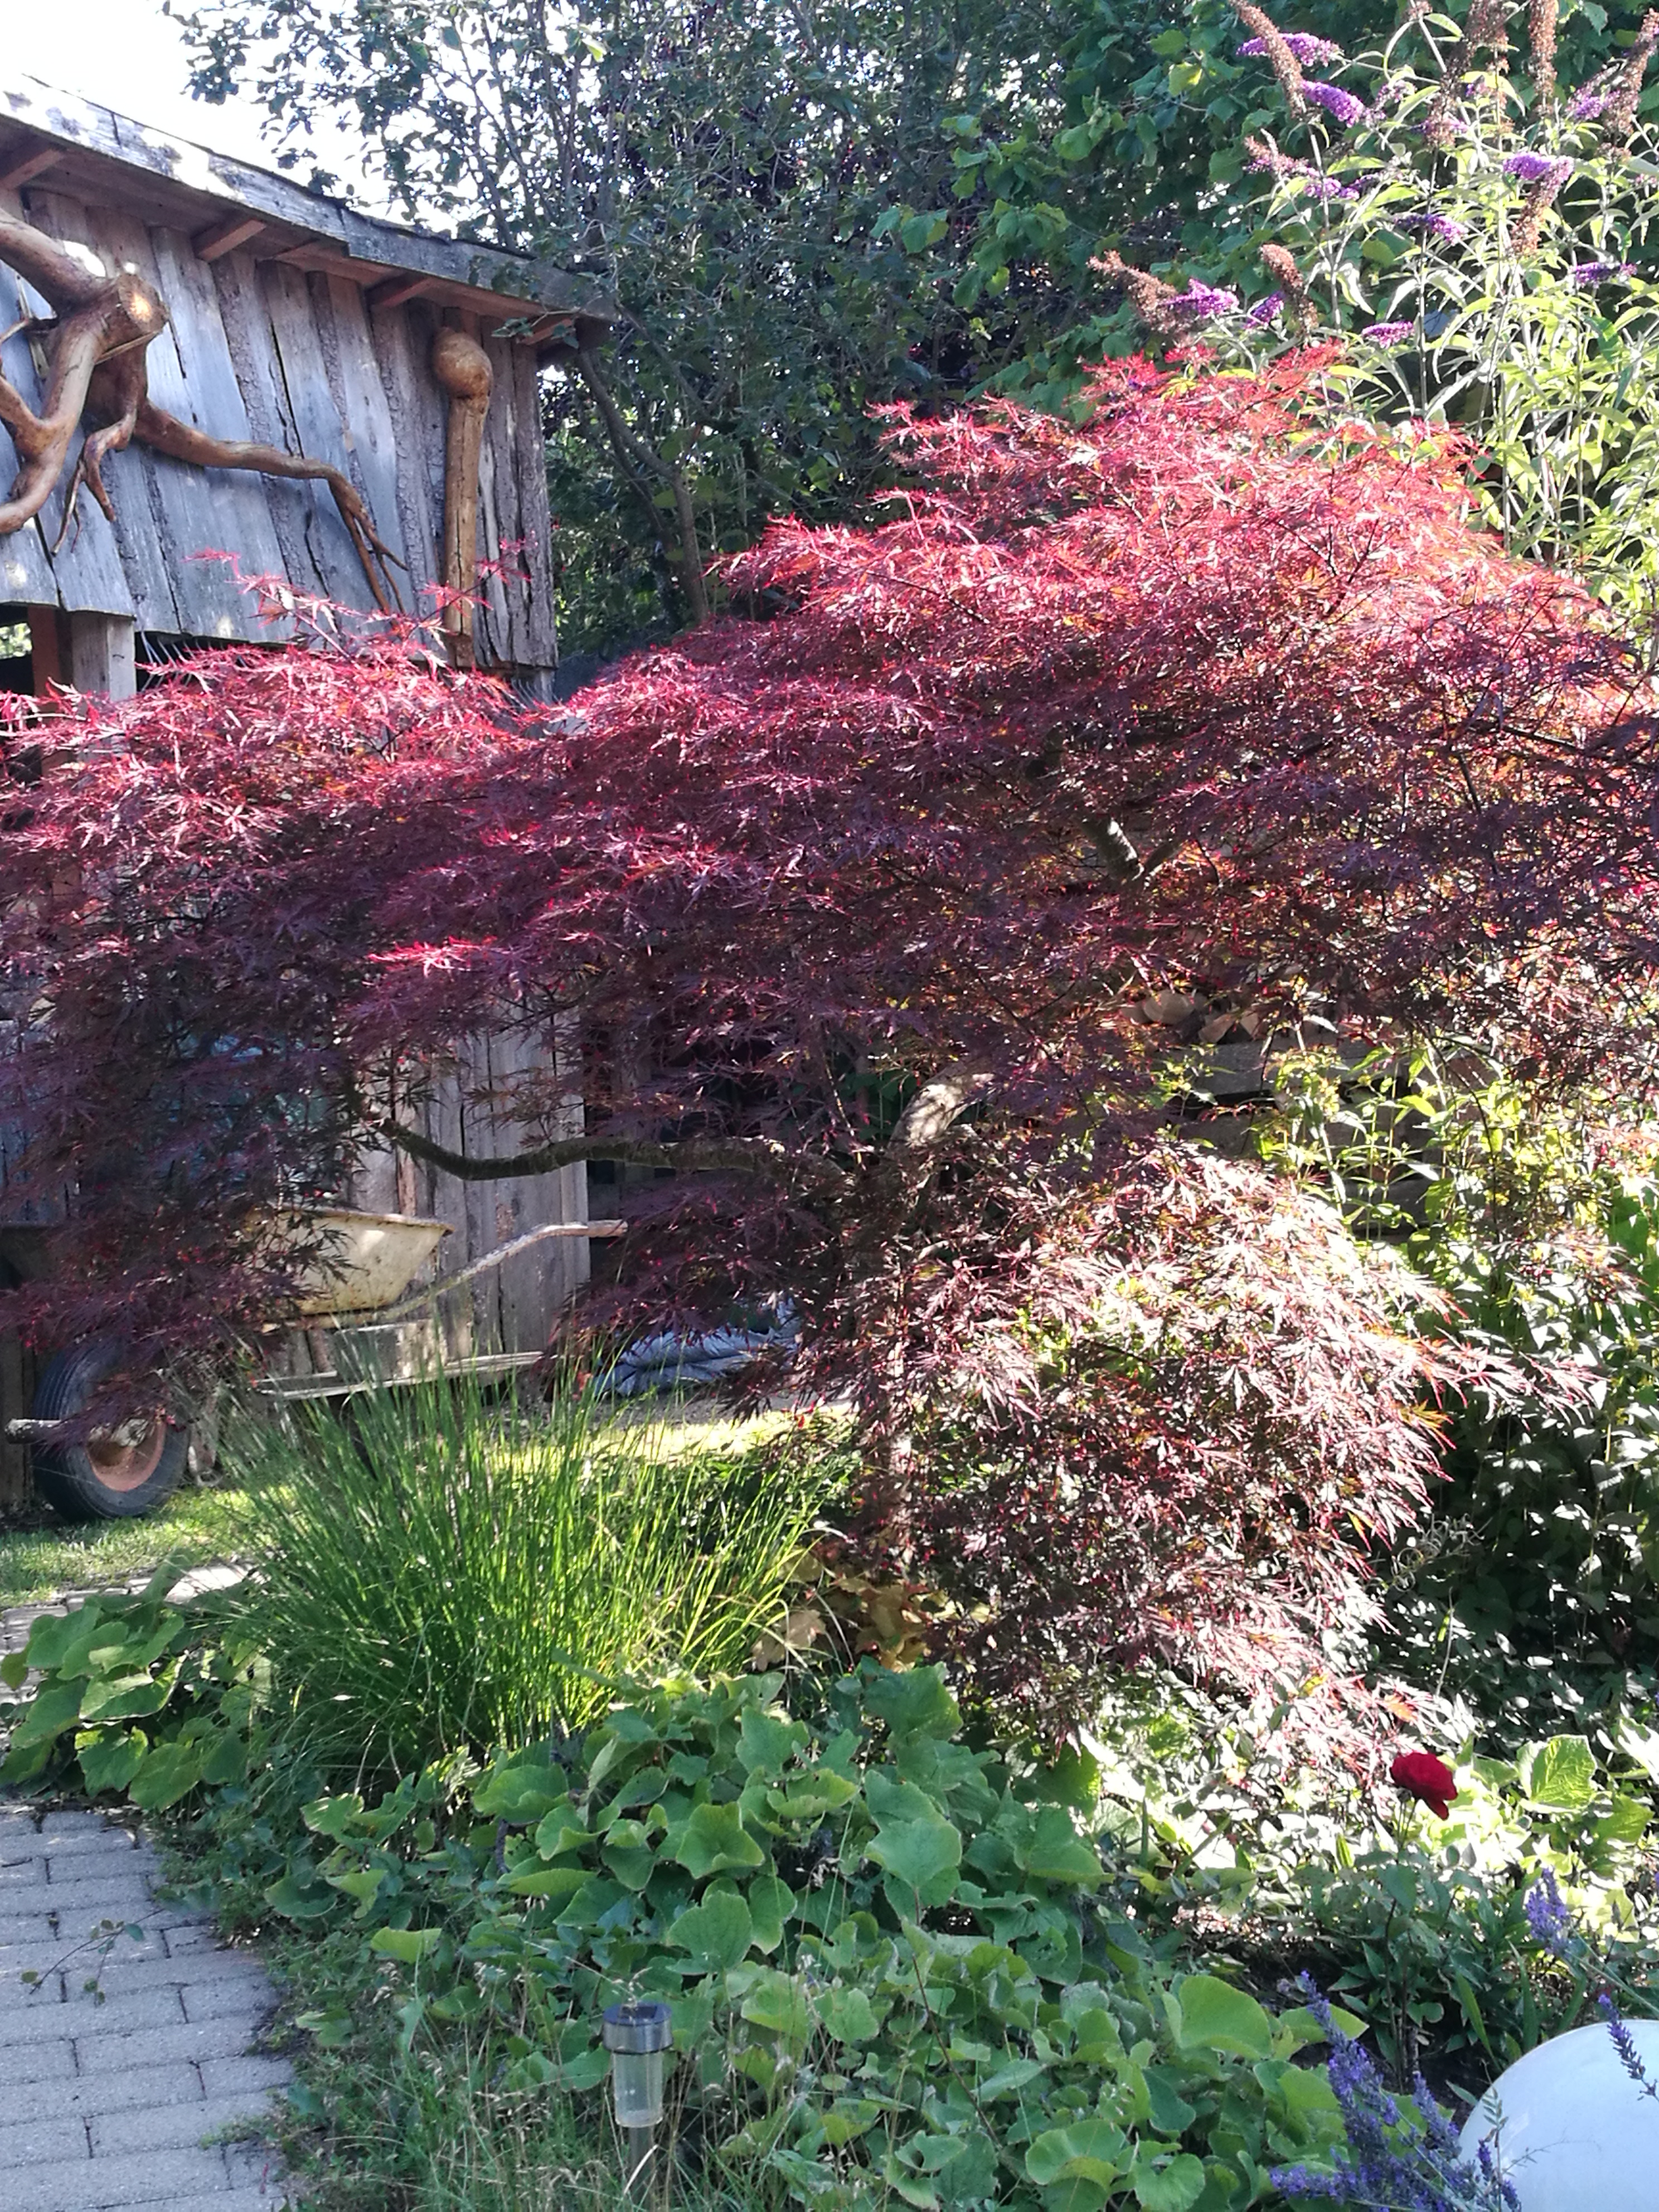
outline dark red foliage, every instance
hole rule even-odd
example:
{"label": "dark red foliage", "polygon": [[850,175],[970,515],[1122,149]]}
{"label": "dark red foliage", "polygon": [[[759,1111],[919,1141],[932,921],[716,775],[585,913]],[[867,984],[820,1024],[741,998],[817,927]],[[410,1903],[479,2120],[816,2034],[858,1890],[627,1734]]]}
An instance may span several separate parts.
{"label": "dark red foliage", "polygon": [[[656,1191],[627,1297],[683,1315],[781,1290],[801,1312],[807,1374],[850,1383],[877,1442],[872,1504],[895,1544],[950,1555],[990,1611],[974,1646],[986,1667],[1023,1621],[1043,1680],[1081,1680],[1079,1652],[1178,1651],[1237,1678],[1334,1619],[1357,1586],[1360,1529],[1385,1534],[1411,1510],[1430,1459],[1414,1414],[1424,1363],[1389,1331],[1389,1297],[1291,1195],[1162,1138],[1171,1048],[1294,1036],[1375,1039],[1453,1024],[1525,1064],[1645,1067],[1644,997],[1654,963],[1654,699],[1584,595],[1473,532],[1456,447],[1323,424],[1322,362],[1310,356],[1256,378],[1103,369],[1085,427],[1001,407],[888,428],[918,487],[866,531],[780,526],[729,571],[736,602],[779,610],[636,657],[562,713],[524,712],[490,679],[453,678],[395,629],[367,644],[203,655],[129,706],[58,726],[47,772],[0,842],[1,948],[33,1018],[7,1112],[27,1126],[36,1176],[78,1188],[88,1266],[71,1294],[23,1302],[37,1330],[105,1318],[199,1344],[267,1310],[281,1283],[249,1236],[252,1210],[335,1188],[357,1147],[406,1139],[398,1108],[458,1037],[517,1023],[580,1061],[589,1135],[556,1147],[568,1076],[498,1099],[506,1151],[654,1161],[690,1171]],[[1034,1411],[1045,1370],[1018,1334],[1046,1300],[1073,1337],[1129,1267],[1156,1276],[1152,1345],[1096,1367],[1084,1418]],[[969,1489],[933,1496],[928,1451],[974,1432],[988,1443]],[[1035,1693],[1016,1664],[999,1692]]]}

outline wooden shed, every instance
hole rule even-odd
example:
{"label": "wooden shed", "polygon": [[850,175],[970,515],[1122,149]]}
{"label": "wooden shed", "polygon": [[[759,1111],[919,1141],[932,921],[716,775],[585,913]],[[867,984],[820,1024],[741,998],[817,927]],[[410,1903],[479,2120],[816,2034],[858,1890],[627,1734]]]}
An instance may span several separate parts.
{"label": "wooden shed", "polygon": [[[129,353],[145,363],[134,435],[112,439],[100,470],[80,481],[66,459],[37,511],[22,522],[0,505],[0,686],[45,695],[55,685],[126,696],[153,667],[192,643],[280,641],[237,578],[263,575],[367,612],[389,576],[411,611],[431,586],[476,580],[477,611],[455,656],[546,696],[558,662],[539,378],[550,361],[599,338],[612,311],[599,283],[502,250],[400,227],[27,79],[0,76],[0,414],[11,431],[21,484],[55,402],[76,300],[126,288],[100,330],[101,363],[76,438],[112,416]],[[434,1215],[453,1224],[436,1265],[453,1274],[535,1227],[587,1219],[586,1170],[472,1187],[384,1158],[368,1161],[345,1201],[371,1210]],[[443,1311],[451,1351],[507,1355],[538,1350],[555,1312],[588,1272],[585,1237],[544,1243],[453,1296]],[[530,1047],[482,1036],[427,1110],[432,1135],[497,1154],[516,1139],[479,1101]],[[0,1509],[25,1491],[27,1447],[5,1425],[27,1413],[33,1382],[16,1343],[0,1344]],[[7,1193],[5,1134],[0,1130],[0,1261],[27,1269],[60,1209]],[[354,509],[403,569],[369,558]],[[149,313],[155,327],[124,341],[118,315]],[[296,1335],[289,1364],[326,1358]],[[283,474],[295,463],[328,477]],[[9,454],[0,433],[0,489]]]}

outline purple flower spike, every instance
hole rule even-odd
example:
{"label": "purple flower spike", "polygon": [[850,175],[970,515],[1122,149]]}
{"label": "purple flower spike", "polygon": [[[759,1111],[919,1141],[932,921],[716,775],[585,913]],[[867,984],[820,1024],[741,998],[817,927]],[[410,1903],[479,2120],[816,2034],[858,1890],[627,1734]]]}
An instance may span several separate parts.
{"label": "purple flower spike", "polygon": [[[1327,64],[1344,59],[1340,49],[1333,42],[1310,33],[1292,31],[1282,33],[1284,41],[1299,63],[1304,64]],[[1265,52],[1265,43],[1260,37],[1243,42],[1235,51],[1238,57],[1260,58]]]}
{"label": "purple flower spike", "polygon": [[1363,100],[1345,88],[1319,81],[1305,80],[1302,88],[1306,97],[1324,109],[1346,128],[1352,126],[1364,118],[1368,112]]}
{"label": "purple flower spike", "polygon": [[1378,345],[1388,348],[1396,345],[1413,335],[1415,325],[1409,320],[1381,321],[1365,327],[1360,334]]}
{"label": "purple flower spike", "polygon": [[1263,327],[1273,321],[1281,313],[1284,302],[1282,292],[1274,291],[1257,302],[1249,311],[1246,317],[1247,323],[1257,327]]}
{"label": "purple flower spike", "polygon": [[1188,292],[1173,296],[1167,303],[1170,308],[1199,319],[1206,319],[1236,311],[1239,304],[1237,294],[1225,289],[1209,287],[1195,279],[1190,281]]}
{"label": "purple flower spike", "polygon": [[1572,1917],[1562,1897],[1553,1871],[1546,1868],[1524,1899],[1524,1912],[1534,1940],[1559,1960],[1568,1957],[1577,1933]]}
{"label": "purple flower spike", "polygon": [[1504,172],[1526,184],[1533,184],[1552,179],[1563,179],[1571,173],[1573,164],[1568,157],[1553,157],[1528,149],[1507,156],[1503,164]]}
{"label": "purple flower spike", "polygon": [[1634,273],[1634,264],[1605,260],[1595,260],[1576,264],[1570,272],[1572,283],[1580,289],[1589,289],[1615,277],[1626,276]]}
{"label": "purple flower spike", "polygon": [[1610,103],[1612,93],[1585,86],[1574,96],[1567,109],[1568,118],[1577,123],[1597,120]]}

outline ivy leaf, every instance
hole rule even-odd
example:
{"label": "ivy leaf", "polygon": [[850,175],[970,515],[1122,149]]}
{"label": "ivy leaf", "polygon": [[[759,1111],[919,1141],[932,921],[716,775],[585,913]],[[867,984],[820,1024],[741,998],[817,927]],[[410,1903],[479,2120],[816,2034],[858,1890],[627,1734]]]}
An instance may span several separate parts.
{"label": "ivy leaf", "polygon": [[757,1842],[744,1829],[740,1808],[736,1802],[725,1805],[703,1804],[694,1808],[684,1827],[675,1857],[696,1879],[719,1871],[758,1868],[765,1857]]}

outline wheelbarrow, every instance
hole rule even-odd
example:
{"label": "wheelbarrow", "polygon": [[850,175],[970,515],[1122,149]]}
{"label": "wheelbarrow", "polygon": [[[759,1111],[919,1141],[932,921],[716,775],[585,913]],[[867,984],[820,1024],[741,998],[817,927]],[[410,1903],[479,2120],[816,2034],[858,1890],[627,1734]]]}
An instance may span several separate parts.
{"label": "wheelbarrow", "polygon": [[[451,1231],[451,1224],[430,1218],[318,1207],[271,1218],[272,1238],[319,1246],[301,1273],[294,1306],[282,1319],[327,1346],[333,1358],[300,1375],[268,1372],[253,1386],[259,1395],[279,1400],[330,1398],[442,1375],[495,1376],[537,1363],[539,1351],[446,1358],[435,1321],[434,1303],[536,1244],[552,1238],[619,1237],[626,1225],[619,1220],[546,1224],[404,1299],[410,1281]],[[76,1435],[73,1426],[125,1356],[118,1339],[97,1338],[70,1346],[50,1359],[39,1377],[28,1419],[10,1421],[9,1432],[28,1437],[36,1490],[65,1517],[80,1521],[142,1517],[171,1496],[192,1465],[203,1472],[213,1460],[216,1414],[185,1415],[164,1370],[155,1373],[155,1395],[124,1421]],[[21,1251],[26,1273],[42,1271],[45,1232],[33,1232],[41,1256],[33,1266]]]}

